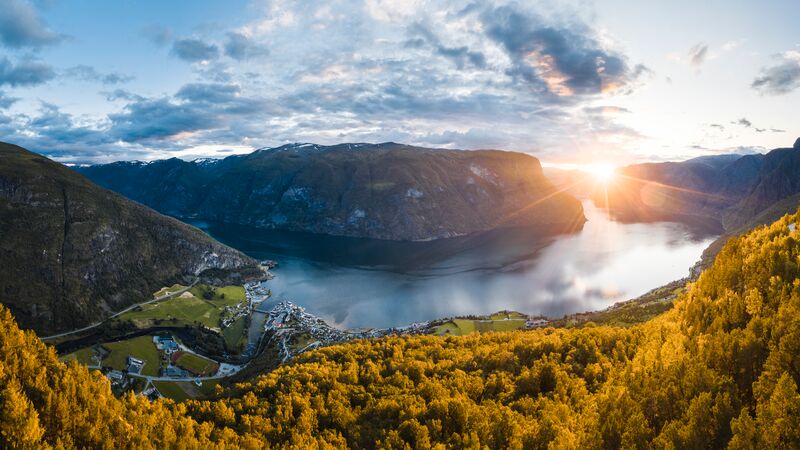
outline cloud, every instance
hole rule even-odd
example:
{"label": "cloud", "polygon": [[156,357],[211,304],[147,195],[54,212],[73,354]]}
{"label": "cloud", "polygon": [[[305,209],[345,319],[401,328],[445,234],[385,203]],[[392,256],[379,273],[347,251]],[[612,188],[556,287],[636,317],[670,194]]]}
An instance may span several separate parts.
{"label": "cloud", "polygon": [[266,101],[258,97],[241,95],[240,87],[236,85],[217,83],[190,83],[180,88],[172,98],[133,98],[120,113],[109,115],[111,125],[109,134],[125,142],[158,141],[190,138],[196,133],[213,130],[224,131],[235,125],[237,121],[262,120],[262,115],[270,111]]}
{"label": "cloud", "polygon": [[779,63],[770,67],[763,68],[760,75],[751,83],[751,87],[763,94],[776,95],[787,94],[800,86],[800,52],[796,51],[787,51],[778,57]]}
{"label": "cloud", "polygon": [[23,86],[32,86],[42,84],[54,78],[56,74],[52,67],[40,61],[27,59],[20,61],[16,64],[12,63],[7,57],[3,57],[0,61],[0,86],[5,85],[14,87]]}
{"label": "cloud", "polygon": [[[577,15],[555,13],[551,16],[540,16],[542,10],[522,2],[499,8],[476,2],[468,7],[446,1],[405,2],[396,0],[375,1],[369,8],[356,1],[335,9],[323,1],[297,2],[278,0],[262,7],[263,16],[254,13],[252,21],[232,30],[200,36],[175,39],[169,29],[152,25],[141,33],[155,44],[168,47],[173,56],[191,62],[191,80],[168,95],[151,96],[110,85],[102,94],[111,103],[106,113],[66,118],[84,128],[85,136],[64,134],[57,126],[38,131],[31,124],[36,117],[58,118],[54,112],[44,110],[28,119],[15,115],[11,124],[21,132],[14,137],[77,162],[182,154],[183,149],[228,146],[259,147],[297,141],[321,143],[398,141],[421,145],[466,148],[494,147],[542,153],[553,160],[564,147],[613,152],[612,146],[630,145],[642,136],[625,123],[630,116],[614,96],[624,95],[643,83],[650,70],[629,60],[608,34],[598,32]],[[72,70],[72,76],[98,80],[104,74],[88,66]],[[63,134],[71,142],[60,144],[54,139]]]}
{"label": "cloud", "polygon": [[172,33],[170,29],[159,25],[152,24],[145,27],[141,30],[141,35],[156,46],[163,47],[167,45],[172,40]]}
{"label": "cloud", "polygon": [[172,49],[172,54],[185,61],[190,62],[199,62],[216,60],[219,56],[219,48],[214,44],[207,43],[199,39],[190,38],[176,40],[173,44]]}
{"label": "cloud", "polygon": [[83,81],[96,81],[106,85],[110,85],[124,83],[133,80],[134,77],[113,72],[104,74],[99,72],[91,66],[85,65],[78,65],[69,68],[64,71],[64,76]]}
{"label": "cloud", "polygon": [[0,91],[0,109],[7,109],[19,100],[19,98],[7,96],[4,92]]}
{"label": "cloud", "polygon": [[51,31],[37,14],[29,3],[21,0],[5,0],[0,8],[0,42],[8,48],[19,49],[28,48],[37,49],[45,46],[57,44],[63,40],[64,36]]}
{"label": "cloud", "polygon": [[458,69],[462,69],[468,64],[477,68],[486,68],[486,56],[480,52],[471,50],[466,46],[451,47],[443,45],[438,37],[431,31],[429,27],[420,23],[414,23],[408,32],[415,38],[406,42],[406,47],[421,47],[425,45],[432,47],[437,54],[445,57],[453,62]]}
{"label": "cloud", "polygon": [[126,105],[123,112],[109,115],[112,124],[110,133],[122,141],[127,142],[136,142],[153,139],[157,140],[177,137],[181,135],[187,136],[194,132],[213,128],[220,125],[219,119],[212,114],[192,106],[173,103],[167,98],[153,100],[149,99],[135,101]]}
{"label": "cloud", "polygon": [[623,114],[632,113],[629,109],[622,107],[616,106],[607,105],[603,106],[595,106],[587,107],[583,108],[583,111],[590,114],[604,114],[608,115],[619,114]]}
{"label": "cloud", "polygon": [[132,93],[124,89],[118,89],[108,92],[102,92],[105,96],[108,101],[127,100],[127,101],[142,100],[144,97]]}
{"label": "cloud", "polygon": [[269,49],[265,46],[256,43],[243,33],[235,32],[230,32],[226,34],[226,39],[223,47],[225,55],[233,59],[240,61],[258,57],[264,57],[269,55]]}
{"label": "cloud", "polygon": [[510,5],[483,11],[481,18],[487,36],[502,45],[512,62],[512,67],[506,72],[513,77],[526,82],[537,91],[562,97],[597,94],[618,90],[630,84],[635,78],[647,69],[643,66],[631,70],[624,56],[613,51],[603,48],[587,27],[580,25],[547,24],[539,16],[521,11]]}
{"label": "cloud", "polygon": [[190,101],[213,103],[223,103],[232,101],[237,99],[240,93],[240,89],[237,85],[223,84],[214,84],[193,83],[182,86],[178,91],[175,96],[177,98]]}
{"label": "cloud", "polygon": [[705,61],[708,54],[708,45],[701,42],[692,47],[689,51],[688,54],[690,64],[694,66],[698,66],[702,65]]}
{"label": "cloud", "polygon": [[[763,128],[755,126],[749,119],[743,117],[735,121],[729,122],[732,124],[741,126],[745,128],[751,129],[757,133],[763,133],[768,131],[775,133],[781,133],[785,132],[785,130],[774,128]],[[724,130],[724,126],[716,124],[712,124],[711,127],[717,127],[721,130]]]}

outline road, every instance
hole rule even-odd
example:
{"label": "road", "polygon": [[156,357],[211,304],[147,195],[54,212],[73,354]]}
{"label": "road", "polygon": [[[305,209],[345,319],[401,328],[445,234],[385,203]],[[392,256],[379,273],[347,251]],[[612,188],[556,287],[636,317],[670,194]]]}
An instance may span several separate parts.
{"label": "road", "polygon": [[180,290],[143,302],[132,305],[116,313],[101,321],[82,328],[50,336],[40,337],[41,341],[45,341],[84,332],[94,328],[112,319],[128,312],[136,308],[180,295],[192,288],[198,283],[199,278],[196,278],[189,286]]}
{"label": "road", "polygon": [[145,379],[150,382],[155,381],[162,381],[185,382],[193,382],[196,380],[204,381],[209,380],[214,380],[226,378],[232,376],[239,371],[224,374],[205,377],[185,377],[181,378],[173,377],[169,377],[149,376],[138,374],[128,373],[127,376]]}

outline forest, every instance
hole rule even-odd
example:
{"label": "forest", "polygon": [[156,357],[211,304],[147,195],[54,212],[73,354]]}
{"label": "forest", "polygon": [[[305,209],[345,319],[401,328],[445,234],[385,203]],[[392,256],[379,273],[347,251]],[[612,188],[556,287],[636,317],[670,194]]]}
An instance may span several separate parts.
{"label": "forest", "polygon": [[627,327],[593,325],[443,337],[430,336],[396,337],[359,341],[308,352],[285,366],[222,392],[214,400],[177,403],[164,399],[154,402],[132,395],[115,398],[105,377],[76,364],[59,362],[56,352],[42,343],[33,332],[19,330],[7,308],[0,308],[0,448],[407,448],[416,449],[439,448],[800,448],[800,240],[796,228],[798,213],[728,241],[711,267],[685,289],[670,310],[643,324]]}

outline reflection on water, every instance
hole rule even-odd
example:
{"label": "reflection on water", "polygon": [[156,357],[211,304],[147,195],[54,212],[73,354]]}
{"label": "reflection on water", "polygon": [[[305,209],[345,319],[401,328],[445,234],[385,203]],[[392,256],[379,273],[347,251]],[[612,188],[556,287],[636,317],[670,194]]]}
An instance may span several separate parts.
{"label": "reflection on water", "polygon": [[310,312],[344,327],[387,327],[454,315],[485,314],[505,309],[557,317],[565,314],[605,308],[617,301],[636,297],[653,288],[687,275],[689,268],[713,239],[716,231],[667,222],[628,224],[611,221],[604,212],[586,201],[584,206],[588,220],[581,231],[570,235],[542,236],[529,229],[505,229],[468,237],[427,242],[407,243],[335,237],[250,228],[203,222],[192,222],[217,239],[258,259],[276,259],[280,265],[275,271],[276,278],[270,282],[274,301],[288,299],[305,307]]}

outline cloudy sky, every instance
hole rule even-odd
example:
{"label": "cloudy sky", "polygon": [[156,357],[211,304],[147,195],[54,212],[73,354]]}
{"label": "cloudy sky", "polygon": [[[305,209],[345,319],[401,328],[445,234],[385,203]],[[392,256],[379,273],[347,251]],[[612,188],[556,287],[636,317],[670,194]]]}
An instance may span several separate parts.
{"label": "cloudy sky", "polygon": [[800,3],[791,0],[634,2],[625,0],[517,1],[343,0],[339,1],[257,0],[198,1],[0,0],[0,140],[16,143],[64,162],[103,162],[125,159],[219,157],[287,143],[394,142],[465,149],[494,148],[528,152],[551,164],[614,163],[678,159],[707,154],[756,151],[791,145],[800,134],[796,105],[800,105]]}

